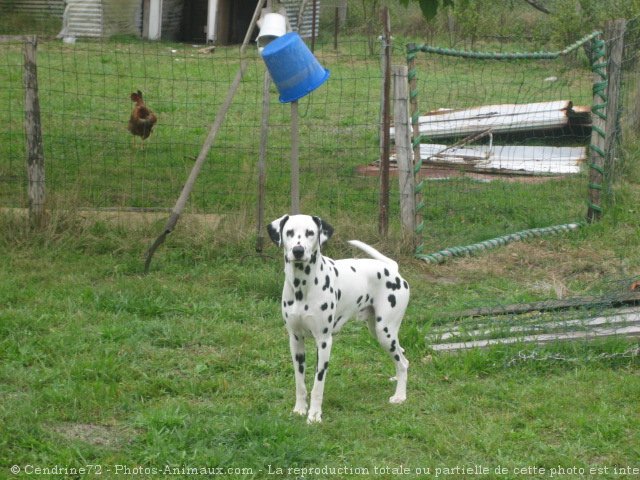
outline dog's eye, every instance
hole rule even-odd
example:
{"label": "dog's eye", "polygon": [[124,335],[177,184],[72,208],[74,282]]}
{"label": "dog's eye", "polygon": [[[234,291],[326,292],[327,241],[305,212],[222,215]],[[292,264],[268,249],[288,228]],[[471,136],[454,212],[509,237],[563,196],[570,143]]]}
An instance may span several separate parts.
{"label": "dog's eye", "polygon": [[313,237],[315,234],[316,233],[311,230],[306,230],[305,234],[307,238],[308,237]]}
{"label": "dog's eye", "polygon": [[287,237],[292,237],[294,236],[294,232],[291,228],[290,230],[287,230],[286,233]]}

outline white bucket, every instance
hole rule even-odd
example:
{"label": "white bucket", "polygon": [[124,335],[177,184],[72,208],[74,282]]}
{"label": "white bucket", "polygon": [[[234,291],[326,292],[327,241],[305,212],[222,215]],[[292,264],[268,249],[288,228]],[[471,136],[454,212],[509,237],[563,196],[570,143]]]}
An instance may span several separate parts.
{"label": "white bucket", "polygon": [[275,13],[268,13],[261,19],[260,32],[256,40],[260,53],[264,48],[264,47],[272,41],[282,36],[287,33],[286,19],[283,15]]}

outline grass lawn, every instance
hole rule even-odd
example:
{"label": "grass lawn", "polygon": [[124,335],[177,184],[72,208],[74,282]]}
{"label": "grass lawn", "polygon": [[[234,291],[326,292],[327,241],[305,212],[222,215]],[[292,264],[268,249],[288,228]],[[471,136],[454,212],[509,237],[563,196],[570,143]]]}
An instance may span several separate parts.
{"label": "grass lawn", "polygon": [[[557,478],[596,478],[589,469],[602,469],[598,478],[634,478],[613,468],[639,467],[640,421],[637,411],[640,382],[638,357],[629,353],[638,344],[624,339],[534,347],[514,346],[455,355],[435,354],[426,347],[423,337],[445,312],[476,304],[483,295],[508,301],[534,296],[541,282],[562,278],[573,291],[596,287],[610,270],[625,267],[638,274],[638,253],[626,258],[623,249],[609,249],[598,260],[579,251],[595,248],[612,225],[596,225],[577,235],[515,244],[491,254],[434,267],[403,256],[402,270],[412,286],[412,299],[400,336],[411,364],[408,401],[403,406],[390,406],[392,364],[363,326],[352,321],[337,337],[326,387],[323,424],[312,426],[293,414],[294,385],[287,338],[279,312],[282,271],[280,252],[271,246],[268,258],[255,257],[247,241],[226,244],[214,236],[197,240],[193,233],[176,231],[158,255],[151,274],[143,277],[141,253],[149,240],[147,232],[111,229],[99,224],[25,238],[13,219],[5,217],[0,258],[0,395],[0,469],[4,478],[12,465],[28,468],[100,468],[107,479],[126,472],[152,479],[154,470],[201,468],[232,468],[232,478],[394,478],[400,470],[409,478],[462,478],[463,468],[474,468],[478,478],[551,478],[552,469],[566,474]],[[327,252],[336,257],[350,255],[338,231]],[[540,361],[523,361],[522,355],[537,354]]]}
{"label": "grass lawn", "polygon": [[[640,468],[640,374],[637,340],[616,338],[602,342],[500,347],[456,355],[436,354],[428,348],[424,337],[455,310],[572,296],[618,293],[640,277],[638,145],[624,145],[623,176],[602,221],[573,233],[511,245],[493,252],[432,266],[414,259],[398,228],[397,185],[392,186],[391,235],[381,242],[376,230],[378,178],[354,176],[354,169],[378,157],[379,57],[321,51],[320,60],[332,70],[331,82],[301,105],[301,207],[333,224],[337,231],[325,252],[334,259],[353,255],[345,240],[358,237],[398,260],[412,288],[412,300],[399,336],[410,362],[408,401],[403,406],[390,406],[392,363],[363,326],[351,322],[336,339],[327,380],[322,424],[311,426],[293,414],[294,383],[287,336],[280,317],[281,255],[271,244],[264,259],[254,255],[253,217],[262,66],[255,58],[190,202],[189,211],[220,215],[220,224],[211,232],[181,224],[155,255],[150,275],[142,276],[143,252],[165,224],[117,226],[89,216],[83,208],[120,207],[162,208],[173,205],[235,70],[238,58],[230,48],[203,55],[187,45],[114,42],[42,43],[38,54],[51,219],[43,232],[30,231],[20,219],[0,210],[0,478],[10,477],[14,465],[23,478],[154,477],[173,472],[178,479],[198,473],[236,478],[566,478],[637,478],[632,469]],[[587,182],[584,176],[529,186],[499,181],[486,184],[465,179],[430,183],[426,196],[426,252],[516,231],[583,219]],[[11,87],[1,89],[0,207],[25,207],[25,193],[19,45],[8,45],[0,55],[0,80]],[[546,64],[525,80],[494,64],[482,76],[456,79],[457,90],[476,94],[464,100],[468,106],[487,101],[540,100],[537,89],[547,75],[570,73],[573,80],[552,93],[588,89],[584,68],[548,72]],[[289,109],[272,106],[267,205],[267,220],[283,214],[288,205]],[[161,119],[144,151],[132,149],[125,127],[130,110],[129,92],[140,88]],[[453,106],[447,88],[439,87],[438,106]],[[483,90],[500,76],[513,80],[488,93]]]}

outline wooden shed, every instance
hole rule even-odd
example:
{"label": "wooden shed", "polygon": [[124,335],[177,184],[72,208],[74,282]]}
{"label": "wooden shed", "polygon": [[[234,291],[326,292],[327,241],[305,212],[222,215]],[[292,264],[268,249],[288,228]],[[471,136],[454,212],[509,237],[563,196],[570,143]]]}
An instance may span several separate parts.
{"label": "wooden shed", "polygon": [[[243,39],[257,4],[258,0],[0,0],[0,12],[13,12],[26,13],[37,16],[59,16],[63,22],[60,37],[106,37],[119,34],[130,34],[153,40],[165,39],[198,43],[212,43],[222,45],[240,43]],[[296,31],[300,8],[304,5],[300,34],[304,37],[311,37],[314,8],[317,28],[319,21],[320,0],[272,0],[273,10],[285,9],[291,25]]]}

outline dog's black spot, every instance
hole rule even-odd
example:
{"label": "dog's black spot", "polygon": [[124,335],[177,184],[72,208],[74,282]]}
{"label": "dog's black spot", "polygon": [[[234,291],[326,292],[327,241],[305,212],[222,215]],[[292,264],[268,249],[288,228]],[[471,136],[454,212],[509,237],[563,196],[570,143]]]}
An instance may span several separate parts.
{"label": "dog's black spot", "polygon": [[368,302],[370,297],[369,298],[369,294],[367,294],[365,298],[365,303]]}
{"label": "dog's black spot", "polygon": [[310,267],[311,266],[307,265],[304,270],[305,274],[309,275],[310,273]]}
{"label": "dog's black spot", "polygon": [[322,288],[323,291],[329,288],[331,283],[329,275],[326,275],[325,278],[325,282]]}
{"label": "dog's black spot", "polygon": [[336,328],[338,324],[342,319],[342,316],[339,316],[336,320],[333,326],[333,328]]}
{"label": "dog's black spot", "polygon": [[318,381],[323,381],[324,376],[326,371],[327,371],[329,363],[327,362],[325,362],[324,367],[323,369],[318,371],[317,377]]}
{"label": "dog's black spot", "polygon": [[320,271],[324,271],[323,265],[324,265],[324,261],[322,265],[321,263],[320,267]]}
{"label": "dog's black spot", "polygon": [[303,286],[306,286],[307,282],[306,280],[303,280],[302,283]]}
{"label": "dog's black spot", "polygon": [[380,316],[376,318],[377,323],[378,322],[381,322],[382,320],[382,316],[381,318]]}
{"label": "dog's black spot", "polygon": [[333,315],[329,315],[328,319],[328,323],[331,324],[333,320]]}
{"label": "dog's black spot", "polygon": [[388,270],[388,269],[385,268],[384,270],[384,274],[385,276],[389,276],[390,274]]}
{"label": "dog's black spot", "polygon": [[324,335],[325,334],[328,333],[328,329],[326,326],[323,330]]}
{"label": "dog's black spot", "polygon": [[318,279],[317,276],[314,280],[315,285],[318,285],[319,281],[318,283]]}
{"label": "dog's black spot", "polygon": [[395,279],[395,283],[393,282],[387,281],[385,286],[393,291],[402,289],[401,288],[401,281],[399,277],[396,277]]}
{"label": "dog's black spot", "polygon": [[300,341],[299,340],[298,336],[294,334],[294,338],[296,341]]}
{"label": "dog's black spot", "polygon": [[356,302],[357,302],[358,306],[360,304],[363,298],[362,296],[359,296]]}
{"label": "dog's black spot", "polygon": [[396,298],[394,294],[388,296],[388,300],[392,307],[395,307],[396,303]]}
{"label": "dog's black spot", "polygon": [[296,268],[300,270],[304,270],[304,267],[302,263],[294,263],[295,267]]}
{"label": "dog's black spot", "polygon": [[333,294],[334,292],[334,290],[332,286],[330,289],[330,293]]}
{"label": "dog's black spot", "polygon": [[305,235],[307,237],[311,237],[315,235],[315,234],[316,233],[311,230],[306,230]]}
{"label": "dog's black spot", "polygon": [[315,264],[317,260],[317,251],[313,253],[310,258],[310,262],[311,264]]}
{"label": "dog's black spot", "polygon": [[335,265],[335,264],[334,260],[330,259],[328,259],[328,260],[331,265]]}
{"label": "dog's black spot", "polygon": [[395,352],[396,346],[396,340],[393,340],[391,344],[390,351],[391,352]]}
{"label": "dog's black spot", "polygon": [[328,303],[323,303],[325,304],[322,304],[320,308],[321,308],[322,311],[326,310],[328,307]]}
{"label": "dog's black spot", "polygon": [[293,229],[289,229],[291,230],[287,230],[286,233],[287,237],[292,237],[294,236],[294,232]]}
{"label": "dog's black spot", "polygon": [[298,370],[300,374],[304,374],[305,366],[305,355],[304,353],[302,354],[297,354],[295,355],[295,359],[298,364]]}
{"label": "dog's black spot", "polygon": [[353,266],[350,266],[351,269],[355,274],[356,270]]}
{"label": "dog's black spot", "polygon": [[323,349],[325,349],[327,345],[327,344],[326,342],[322,342],[321,347]]}
{"label": "dog's black spot", "polygon": [[293,300],[289,300],[288,302],[287,300],[287,305],[290,306],[294,304],[294,301]]}
{"label": "dog's black spot", "polygon": [[334,306],[334,302],[331,302],[330,307],[333,311]]}
{"label": "dog's black spot", "polygon": [[377,278],[380,279],[381,279],[382,276],[380,272],[377,272]]}
{"label": "dog's black spot", "polygon": [[400,361],[400,357],[397,353],[394,357],[394,358],[396,361]]}
{"label": "dog's black spot", "polygon": [[298,287],[300,284],[300,279],[296,278],[294,280],[294,287]]}
{"label": "dog's black spot", "polygon": [[305,311],[308,311],[309,306],[307,305],[305,305],[304,308]]}
{"label": "dog's black spot", "polygon": [[339,274],[338,270],[335,266],[334,269],[336,277],[340,276],[339,275]]}
{"label": "dog's black spot", "polygon": [[283,301],[283,307],[286,307],[287,306],[286,301]]}
{"label": "dog's black spot", "polygon": [[300,290],[299,290],[295,292],[295,299],[299,301],[303,299],[303,292]]}
{"label": "dog's black spot", "polygon": [[409,289],[409,287],[408,283],[404,280],[403,281],[403,285],[405,289]]}
{"label": "dog's black spot", "polygon": [[384,327],[383,330],[385,333],[388,333],[388,327]]}

